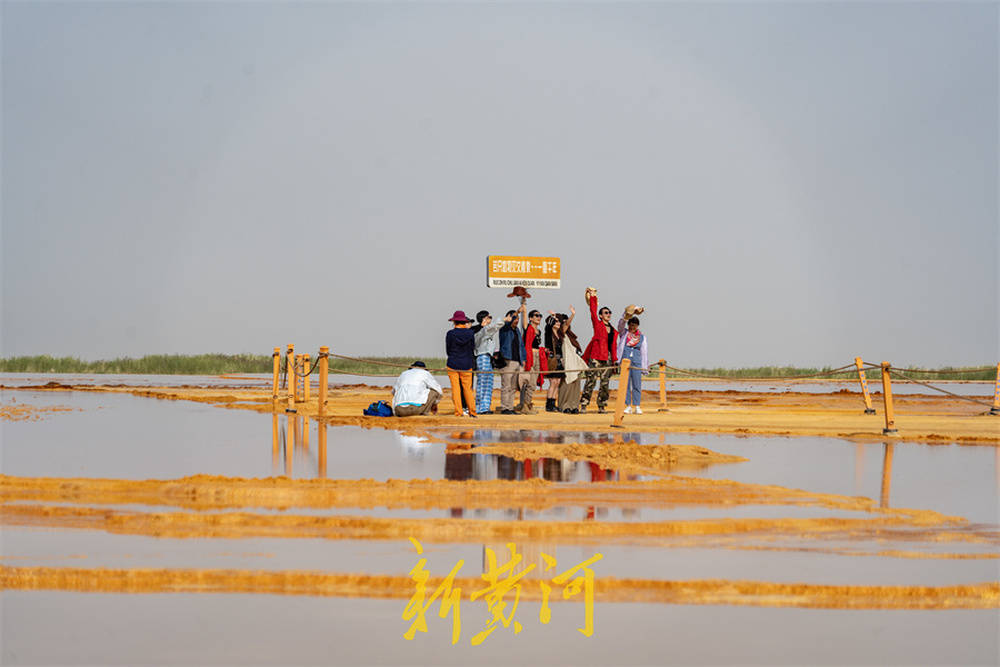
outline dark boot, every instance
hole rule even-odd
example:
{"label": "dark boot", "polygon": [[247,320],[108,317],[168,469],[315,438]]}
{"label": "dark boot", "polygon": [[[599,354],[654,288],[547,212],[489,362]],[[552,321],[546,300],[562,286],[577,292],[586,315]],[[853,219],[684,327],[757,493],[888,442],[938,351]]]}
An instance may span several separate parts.
{"label": "dark boot", "polygon": [[548,398],[546,400],[546,406],[545,408],[546,412],[557,412],[556,405],[556,399]]}

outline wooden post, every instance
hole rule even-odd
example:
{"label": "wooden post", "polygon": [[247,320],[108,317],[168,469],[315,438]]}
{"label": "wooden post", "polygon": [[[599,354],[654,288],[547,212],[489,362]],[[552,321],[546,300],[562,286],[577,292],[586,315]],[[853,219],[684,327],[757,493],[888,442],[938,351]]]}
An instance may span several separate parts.
{"label": "wooden post", "polygon": [[321,346],[319,356],[319,385],[318,414],[321,416],[325,414],[328,386],[328,370],[329,350],[329,346]]}
{"label": "wooden post", "polygon": [[883,361],[881,365],[882,382],[885,416],[885,427],[883,430],[883,435],[892,435],[898,433],[894,423],[893,401],[889,368],[891,367],[889,362]]}
{"label": "wooden post", "polygon": [[274,401],[278,400],[279,394],[280,359],[281,352],[280,347],[275,347],[273,351],[273,393],[272,398]]}
{"label": "wooden post", "polygon": [[855,361],[858,371],[860,383],[864,397],[865,407],[865,414],[876,414],[876,412],[872,405],[871,398],[867,386],[866,379],[861,357],[856,357]]}
{"label": "wooden post", "polygon": [[662,358],[659,362],[660,369],[659,374],[659,395],[660,403],[658,412],[665,412],[669,411],[667,407],[666,396],[666,361]]}
{"label": "wooden post", "polygon": [[303,401],[308,403],[310,398],[310,377],[309,373],[310,363],[310,354],[304,354],[302,359],[303,367],[302,373],[303,377]]}
{"label": "wooden post", "polygon": [[626,399],[628,376],[631,363],[629,359],[623,359],[621,362],[621,368],[616,398],[614,419],[611,426],[617,428],[623,428],[622,424]]}
{"label": "wooden post", "polygon": [[889,501],[891,481],[891,475],[894,444],[890,443],[884,443],[884,453],[880,501],[880,508],[889,508]]}
{"label": "wooden post", "polygon": [[301,393],[299,385],[302,379],[302,355],[295,355],[296,381],[294,395],[294,399],[296,403],[301,402]]}
{"label": "wooden post", "polygon": [[286,357],[286,380],[288,384],[287,389],[287,403],[286,412],[291,413],[296,412],[295,405],[296,379],[294,345],[290,343],[287,348]]}
{"label": "wooden post", "polygon": [[994,415],[1000,415],[1000,362],[997,365],[997,370],[994,399],[992,407],[989,414]]}

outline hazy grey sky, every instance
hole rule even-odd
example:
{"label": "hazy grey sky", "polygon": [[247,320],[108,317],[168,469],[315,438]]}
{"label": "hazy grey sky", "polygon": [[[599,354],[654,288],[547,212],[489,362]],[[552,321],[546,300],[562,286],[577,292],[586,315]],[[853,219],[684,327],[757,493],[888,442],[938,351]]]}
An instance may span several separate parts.
{"label": "hazy grey sky", "polygon": [[440,355],[452,310],[507,309],[506,291],[485,288],[486,255],[558,255],[563,261],[563,290],[537,290],[531,304],[544,310],[583,309],[583,287],[593,284],[616,311],[629,302],[645,305],[651,356],[681,365],[844,364],[854,357],[931,365],[995,363],[1000,355],[998,268],[998,38],[1000,15],[996,2],[846,3],[413,3],[3,2],[2,12],[2,355],[74,355],[89,359],[150,353],[257,352],[294,341],[301,352],[326,344],[346,354]]}

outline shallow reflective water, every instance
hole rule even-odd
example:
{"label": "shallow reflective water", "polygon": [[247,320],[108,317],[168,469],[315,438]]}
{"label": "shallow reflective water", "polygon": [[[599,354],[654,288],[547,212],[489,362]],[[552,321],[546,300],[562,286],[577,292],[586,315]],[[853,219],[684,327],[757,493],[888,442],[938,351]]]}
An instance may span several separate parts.
{"label": "shallow reflective water", "polygon": [[[459,454],[446,451],[445,446],[380,428],[340,427],[319,429],[316,420],[227,409],[185,401],[154,400],[127,395],[78,392],[6,392],[0,400],[42,405],[65,405],[79,410],[52,414],[38,421],[0,423],[0,468],[7,475],[30,476],[171,479],[200,473],[253,478],[286,475],[297,478],[388,479],[523,479],[536,476],[555,481],[586,482],[620,478],[620,471],[602,469],[588,462],[547,459],[526,464],[504,456]],[[605,442],[620,438],[644,444],[692,444],[747,458],[748,462],[677,471],[682,475],[777,485],[823,493],[866,496],[887,506],[929,509],[983,523],[1000,524],[1000,447],[900,443],[854,442],[831,438],[636,433],[608,434],[485,429],[462,431],[443,429],[434,433],[442,439],[469,444],[500,442]]]}
{"label": "shallow reflective water", "polygon": [[[922,508],[964,517],[974,522],[1000,524],[1000,448],[987,446],[935,445],[895,442],[853,442],[835,438],[673,434],[630,432],[612,434],[508,430],[472,430],[472,441],[480,444],[494,442],[610,442],[618,439],[645,444],[690,444],[702,446],[717,452],[745,457],[748,462],[712,466],[701,469],[678,471],[679,475],[788,487],[823,493],[868,497],[888,507]],[[451,430],[434,431],[438,437],[457,442],[469,442],[467,438],[454,438]]]}
{"label": "shallow reflective water", "polygon": [[[405,642],[404,601],[253,594],[118,594],[7,590],[0,597],[3,664],[663,664],[988,664],[997,662],[1000,611],[873,611],[598,602],[593,638],[581,636],[582,604],[553,604],[551,624],[538,623],[539,603],[521,601],[516,616],[525,625],[520,635],[502,627],[480,647],[469,646],[469,638],[486,624],[486,605],[462,599],[463,641],[452,647],[447,622],[429,613],[429,634]],[[508,457],[449,453],[446,446],[376,428],[317,428],[316,422],[194,403],[98,393],[17,391],[0,393],[0,401],[74,407],[36,421],[0,422],[0,470],[8,475],[171,479],[194,474],[254,477],[413,479],[543,479],[587,483],[622,478],[622,472],[556,458],[524,464]],[[746,462],[679,471],[679,475],[794,487],[816,492],[866,496],[889,507],[926,508],[997,526],[1000,448],[795,438],[635,433],[605,434],[483,429],[467,431],[442,430],[434,435],[458,443],[478,445],[496,442],[605,442],[620,438],[644,444],[692,444],[750,459]],[[750,537],[671,546],[637,538],[574,543],[546,540],[517,543],[530,563],[549,553],[563,566],[602,552],[595,576],[673,580],[715,579],[844,585],[955,585],[998,580],[998,559],[934,559],[935,554],[992,555],[993,544],[895,542],[876,537],[840,541],[793,536],[771,539]],[[236,569],[405,575],[418,558],[408,540],[160,538],[93,530],[5,526],[0,537],[0,564],[11,567]],[[603,507],[597,504],[530,510],[524,508],[409,510],[292,508],[286,512],[249,507],[242,511],[264,514],[339,515],[466,520],[635,522],[725,518],[871,517],[862,513],[798,506]],[[461,558],[465,577],[482,573],[485,547],[501,550],[504,545],[461,542],[424,544],[428,571],[443,576]],[[113,510],[171,512],[177,508],[119,505]],[[886,551],[916,553],[922,558],[876,555]]]}
{"label": "shallow reflective water", "polygon": [[399,617],[406,601],[215,594],[128,595],[14,591],[5,593],[1,602],[5,629],[2,656],[4,664],[304,664],[481,664],[638,665],[661,664],[993,664],[997,655],[996,629],[1000,618],[998,611],[867,611],[606,603],[595,605],[593,637],[585,638],[575,630],[583,624],[580,604],[554,604],[549,625],[539,623],[539,602],[521,602],[514,617],[524,624],[520,635],[501,627],[480,646],[470,646],[470,637],[486,625],[485,604],[462,603],[462,641],[450,644],[450,619],[440,619],[435,610],[427,614],[428,632],[408,642],[401,637],[407,626]]}
{"label": "shallow reflective water", "polygon": [[[887,548],[881,543],[827,541],[809,544],[791,538],[768,547],[789,547],[764,553],[754,549],[687,547],[666,547],[632,539],[629,543],[564,544],[552,539],[539,542],[518,541],[518,551],[543,570],[539,552],[551,555],[561,563],[576,564],[599,552],[605,556],[595,570],[600,577],[660,579],[740,579],[839,585],[957,585],[996,580],[998,565],[997,559],[945,559],[867,556]],[[419,560],[410,542],[403,540],[329,540],[308,538],[178,539],[116,534],[85,530],[54,531],[36,528],[10,527],[4,529],[2,564],[10,566],[28,565],[92,568],[184,568],[328,571],[393,575],[408,572]],[[442,577],[461,559],[467,564],[462,573],[473,577],[483,572],[484,550],[487,545],[499,554],[507,554],[503,544],[461,543],[424,544],[429,572]],[[988,545],[950,544],[943,548],[949,553],[988,554]],[[839,548],[859,555],[831,553]]]}

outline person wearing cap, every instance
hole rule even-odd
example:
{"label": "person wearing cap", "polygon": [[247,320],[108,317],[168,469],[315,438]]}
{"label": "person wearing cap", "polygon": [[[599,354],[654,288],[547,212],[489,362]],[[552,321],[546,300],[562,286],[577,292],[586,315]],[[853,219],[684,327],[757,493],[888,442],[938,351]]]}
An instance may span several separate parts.
{"label": "person wearing cap", "polygon": [[493,365],[493,354],[498,351],[497,335],[501,327],[513,317],[509,315],[503,320],[495,323],[489,311],[482,310],[477,313],[476,318],[477,324],[470,329],[474,332],[476,367],[478,371],[475,384],[476,402],[476,414],[492,414],[491,405],[494,384]]}
{"label": "person wearing cap", "polygon": [[585,297],[589,307],[593,329],[593,335],[583,355],[583,359],[592,370],[587,371],[579,408],[581,412],[585,412],[590,402],[595,386],[599,383],[597,398],[598,411],[604,413],[610,396],[609,387],[614,365],[618,362],[617,351],[618,333],[611,323],[612,311],[606,305],[598,310],[597,289],[588,286]]}
{"label": "person wearing cap", "polygon": [[430,414],[437,411],[437,405],[443,394],[443,390],[440,385],[427,370],[424,361],[413,361],[409,369],[400,374],[393,388],[393,412],[395,416],[400,417]]}
{"label": "person wearing cap", "polygon": [[448,374],[452,392],[452,397],[456,416],[463,416],[462,401],[463,395],[468,408],[470,417],[476,418],[475,398],[472,385],[473,371],[475,367],[475,335],[468,325],[472,322],[462,310],[456,310],[450,320],[453,324],[453,328],[447,332],[445,340],[447,359]]}
{"label": "person wearing cap", "polygon": [[642,375],[648,374],[648,347],[646,338],[639,328],[640,320],[636,315],[642,313],[644,309],[630,304],[619,322],[618,326],[619,338],[617,352],[620,360],[629,359],[631,364],[626,389],[626,402],[625,413],[643,414],[640,406],[641,400],[641,387]]}

